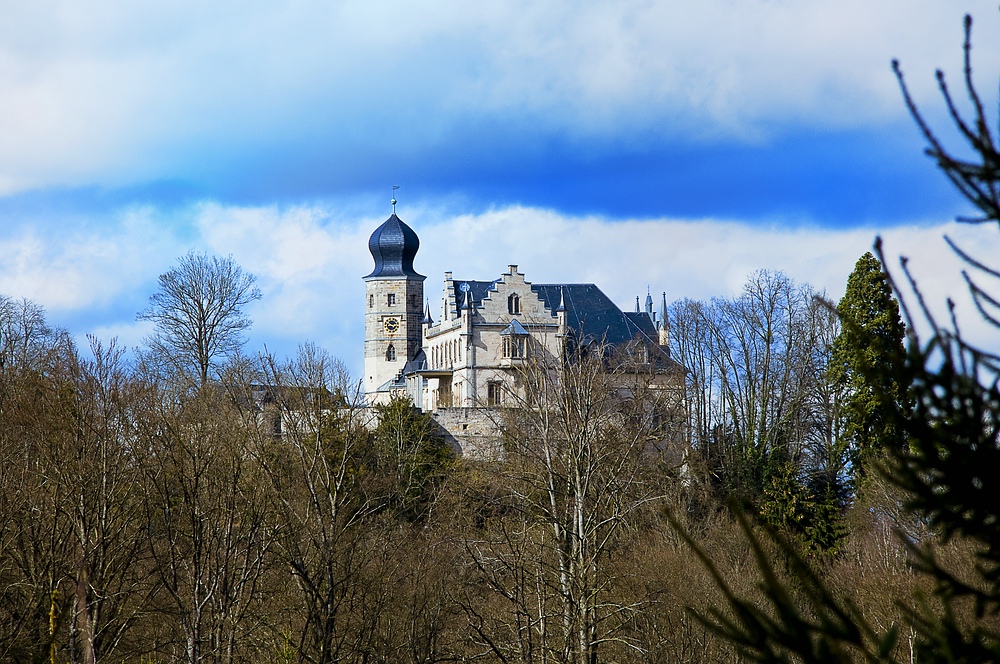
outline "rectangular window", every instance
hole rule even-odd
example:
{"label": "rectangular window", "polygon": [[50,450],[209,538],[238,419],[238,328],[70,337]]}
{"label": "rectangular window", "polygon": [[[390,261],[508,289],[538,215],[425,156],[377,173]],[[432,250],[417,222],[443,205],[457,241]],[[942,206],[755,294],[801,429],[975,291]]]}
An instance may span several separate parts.
{"label": "rectangular window", "polygon": [[396,298],[396,297],[394,293],[391,293],[387,294],[387,306],[391,307],[395,306]]}
{"label": "rectangular window", "polygon": [[527,355],[527,337],[520,335],[511,335],[509,336],[504,336],[502,345],[503,357],[512,359],[525,358]]}
{"label": "rectangular window", "polygon": [[490,381],[487,386],[487,394],[488,398],[487,401],[489,406],[498,406],[502,405],[503,387],[501,382],[495,381]]}

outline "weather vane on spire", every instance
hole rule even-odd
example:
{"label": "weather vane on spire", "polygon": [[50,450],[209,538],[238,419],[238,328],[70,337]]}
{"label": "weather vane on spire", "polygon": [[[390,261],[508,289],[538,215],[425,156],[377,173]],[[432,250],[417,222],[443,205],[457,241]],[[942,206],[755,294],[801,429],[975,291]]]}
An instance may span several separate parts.
{"label": "weather vane on spire", "polygon": [[392,186],[393,194],[391,200],[392,209],[392,213],[395,214],[395,208],[397,201],[395,197],[395,193],[393,193],[401,187],[395,184]]}

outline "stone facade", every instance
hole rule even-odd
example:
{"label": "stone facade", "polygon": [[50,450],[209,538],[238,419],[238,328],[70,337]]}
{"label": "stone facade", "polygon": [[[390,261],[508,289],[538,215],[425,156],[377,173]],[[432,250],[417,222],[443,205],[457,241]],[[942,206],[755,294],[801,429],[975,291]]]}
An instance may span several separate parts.
{"label": "stone facade", "polygon": [[500,278],[492,282],[482,298],[477,303],[470,282],[457,282],[446,272],[441,317],[438,323],[425,322],[422,331],[425,368],[407,376],[407,391],[419,407],[433,411],[439,408],[503,407],[507,396],[516,390],[515,379],[518,368],[529,359],[549,365],[562,355],[563,339],[567,331],[565,315],[548,309],[514,265],[510,265]]}

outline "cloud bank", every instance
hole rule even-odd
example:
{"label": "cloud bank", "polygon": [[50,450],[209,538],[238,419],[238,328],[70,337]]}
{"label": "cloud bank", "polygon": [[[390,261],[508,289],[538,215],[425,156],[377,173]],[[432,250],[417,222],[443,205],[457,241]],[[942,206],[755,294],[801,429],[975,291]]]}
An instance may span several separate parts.
{"label": "cloud bank", "polygon": [[[291,166],[300,185],[332,186],[358,172],[383,173],[394,159],[461,159],[450,139],[458,134],[468,143],[499,132],[509,140],[523,134],[536,141],[607,141],[641,150],[648,142],[764,141],[787,125],[840,130],[891,124],[905,115],[888,63],[893,56],[902,58],[919,102],[936,102],[932,70],[941,65],[960,75],[960,15],[946,2],[910,0],[786,3],[767,0],[670,2],[466,3],[457,0],[346,2],[303,0],[288,3],[159,1],[132,3],[112,0],[84,5],[67,0],[45,0],[6,7],[0,33],[0,125],[17,129],[0,133],[0,193],[58,186],[126,186],[138,182],[181,179],[195,188],[241,189],[238,181],[265,188]],[[993,4],[982,0],[962,6],[984,17],[977,26],[976,55],[981,80],[994,81],[1000,57],[1000,29]]]}
{"label": "cloud bank", "polygon": [[[101,227],[47,239],[43,249],[39,237],[27,226],[0,245],[0,293],[33,299],[46,307],[53,322],[70,329],[80,341],[87,332],[136,346],[149,329],[133,319],[156,287],[155,278],[190,248],[232,257],[257,277],[264,297],[249,310],[255,322],[248,347],[252,353],[266,348],[280,355],[291,355],[299,343],[310,340],[327,348],[358,372],[362,360],[364,287],[361,277],[370,271],[372,260],[367,250],[367,237],[385,218],[370,216],[345,220],[341,209],[318,206],[227,206],[208,201],[184,209],[177,224],[163,225],[151,208],[120,211],[110,242]],[[504,207],[477,214],[454,215],[440,209],[399,209],[399,213],[419,234],[422,243],[414,266],[427,277],[424,292],[437,312],[444,270],[453,271],[456,278],[489,279],[498,277],[509,263],[517,264],[530,282],[595,282],[622,308],[632,308],[636,295],[666,291],[668,300],[737,295],[748,275],[759,269],[778,270],[838,300],[857,258],[871,247],[878,230],[869,228],[834,231],[824,228],[769,226],[722,219],[644,219],[624,220],[571,216],[539,208]],[[967,332],[984,343],[995,343],[968,301],[960,275],[961,265],[944,244],[943,235],[949,235],[986,263],[1000,253],[1000,238],[992,228],[928,221],[881,230],[887,256],[907,255],[926,298],[943,314],[945,297],[954,296]]]}

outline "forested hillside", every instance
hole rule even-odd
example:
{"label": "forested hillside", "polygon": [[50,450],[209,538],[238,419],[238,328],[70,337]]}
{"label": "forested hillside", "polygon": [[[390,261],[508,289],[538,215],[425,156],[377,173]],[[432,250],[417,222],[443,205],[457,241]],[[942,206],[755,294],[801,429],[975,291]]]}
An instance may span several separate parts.
{"label": "forested hillside", "polygon": [[[902,510],[896,490],[874,476],[858,482],[865,458],[849,433],[843,369],[834,370],[840,324],[830,307],[780,273],[753,274],[739,298],[675,303],[671,315],[674,355],[689,366],[690,413],[657,418],[656,398],[633,367],[580,358],[558,374],[538,370],[528,402],[502,413],[504,460],[482,463],[454,458],[427,420],[400,400],[380,409],[378,427],[371,428],[356,384],[334,357],[307,344],[292,361],[238,355],[180,358],[163,343],[128,363],[122,348],[96,341],[82,353],[28,301],[3,300],[0,451],[5,469],[0,490],[0,646],[4,659],[74,661],[722,661],[738,659],[731,644],[716,637],[685,608],[705,609],[724,600],[709,573],[668,520],[671,515],[746,593],[757,593],[752,552],[725,500],[738,495],[766,521],[792,537],[798,551],[822,564],[826,577],[884,625],[900,624],[906,606],[895,603],[925,583],[913,572],[892,528],[924,533],[924,526]],[[691,434],[692,447],[659,451],[649,445],[680,425]],[[872,279],[870,255],[858,269]]]}

